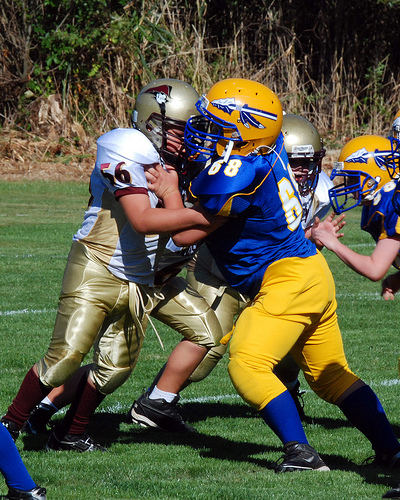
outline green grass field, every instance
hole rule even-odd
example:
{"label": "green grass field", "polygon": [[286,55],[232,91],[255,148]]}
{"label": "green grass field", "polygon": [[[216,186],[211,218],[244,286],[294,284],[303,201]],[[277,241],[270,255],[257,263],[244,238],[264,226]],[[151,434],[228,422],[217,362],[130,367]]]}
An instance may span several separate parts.
{"label": "green grass field", "polygon": [[[332,470],[328,473],[296,473],[277,475],[270,468],[281,454],[281,443],[252,409],[237,396],[227,374],[227,359],[223,360],[205,381],[190,386],[182,394],[182,415],[200,431],[197,435],[177,436],[141,428],[125,423],[123,418],[134,400],[150,382],[179,338],[178,334],[156,322],[165,346],[163,351],[153,331],[149,328],[136,370],[128,382],[104,400],[94,417],[89,431],[98,441],[108,447],[108,453],[77,454],[70,452],[44,452],[45,437],[21,436],[17,442],[21,454],[34,479],[48,490],[48,500],[129,499],[240,499],[358,500],[377,499],[399,480],[388,471],[374,469],[361,463],[372,453],[369,442],[356,430],[350,426],[336,407],[325,403],[308,390],[304,396],[306,413],[309,418],[305,427],[310,443],[315,446]],[[28,369],[45,353],[51,334],[62,276],[73,233],[80,225],[88,197],[87,185],[35,182],[25,183],[0,183],[0,413],[4,414]],[[400,432],[398,362],[399,352],[398,299],[387,303],[380,298],[380,284],[371,282],[351,271],[333,255],[324,251],[336,279],[339,319],[350,367],[377,392],[398,436]],[[370,254],[374,246],[371,237],[359,229],[360,211],[354,210],[348,213],[344,242],[358,252]],[[0,494],[6,493],[6,485],[0,481]]]}

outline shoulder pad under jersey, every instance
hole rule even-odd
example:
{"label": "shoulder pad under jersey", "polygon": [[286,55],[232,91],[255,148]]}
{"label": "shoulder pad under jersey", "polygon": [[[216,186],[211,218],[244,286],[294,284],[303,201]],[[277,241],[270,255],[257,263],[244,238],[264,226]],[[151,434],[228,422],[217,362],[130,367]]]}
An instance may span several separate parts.
{"label": "shoulder pad under jersey", "polygon": [[160,159],[158,152],[148,138],[143,133],[138,130],[132,129],[118,128],[106,133],[97,140],[98,147],[106,149],[109,153],[113,153],[119,157],[117,158],[124,158],[126,160],[144,165],[159,163]]}
{"label": "shoulder pad under jersey", "polygon": [[256,175],[256,169],[253,164],[252,157],[231,156],[226,164],[222,159],[218,160],[202,171],[192,182],[190,188],[191,193],[195,196],[214,195],[226,195],[239,193],[245,191],[252,183]]}

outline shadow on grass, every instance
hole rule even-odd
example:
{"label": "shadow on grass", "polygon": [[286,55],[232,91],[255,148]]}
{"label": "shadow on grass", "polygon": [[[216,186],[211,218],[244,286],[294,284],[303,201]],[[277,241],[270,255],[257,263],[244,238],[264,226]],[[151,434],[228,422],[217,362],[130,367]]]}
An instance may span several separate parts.
{"label": "shadow on grass", "polygon": [[[201,457],[251,464],[268,469],[273,469],[275,461],[268,459],[268,454],[282,452],[282,448],[273,445],[239,441],[227,438],[221,435],[209,435],[202,433],[189,433],[185,434],[164,432],[156,429],[143,428],[135,424],[128,424],[126,414],[103,412],[98,412],[93,417],[90,425],[89,432],[99,443],[109,448],[112,454],[113,444],[149,443],[154,444],[190,447],[198,452]],[[215,417],[244,419],[259,418],[256,411],[245,405],[221,403],[188,403],[181,407],[181,413],[184,419],[191,425]],[[323,454],[322,458],[331,469],[355,473],[362,477],[366,483],[385,486],[389,483],[395,486],[400,482],[400,470],[391,470],[366,464],[358,464],[338,454]],[[308,418],[308,423],[321,426],[329,430],[352,425],[344,418]],[[38,435],[32,436],[22,435],[24,449],[31,451],[43,451],[49,435]],[[398,426],[394,426],[394,431],[398,434],[400,430]],[[53,421],[58,422],[62,418],[56,417]]]}

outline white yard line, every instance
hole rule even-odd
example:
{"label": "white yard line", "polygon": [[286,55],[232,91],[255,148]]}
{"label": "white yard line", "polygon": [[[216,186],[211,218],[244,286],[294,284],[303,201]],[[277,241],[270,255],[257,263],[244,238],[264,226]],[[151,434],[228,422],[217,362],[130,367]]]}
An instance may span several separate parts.
{"label": "white yard line", "polygon": [[56,309],[23,309],[19,310],[1,311],[0,312],[0,316],[11,316],[25,314],[33,314],[48,313],[52,313],[56,312]]}

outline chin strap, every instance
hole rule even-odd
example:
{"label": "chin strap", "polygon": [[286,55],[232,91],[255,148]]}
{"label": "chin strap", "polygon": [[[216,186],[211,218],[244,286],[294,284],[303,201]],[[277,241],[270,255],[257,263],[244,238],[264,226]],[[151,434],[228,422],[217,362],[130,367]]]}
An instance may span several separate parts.
{"label": "chin strap", "polygon": [[234,141],[229,141],[225,148],[223,155],[223,162],[226,164],[232,152],[233,147],[234,145]]}

